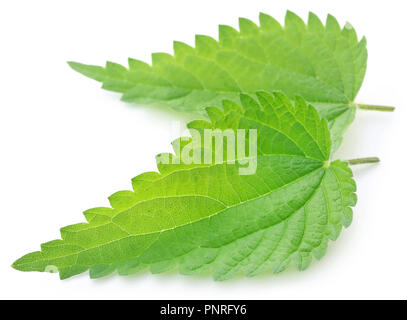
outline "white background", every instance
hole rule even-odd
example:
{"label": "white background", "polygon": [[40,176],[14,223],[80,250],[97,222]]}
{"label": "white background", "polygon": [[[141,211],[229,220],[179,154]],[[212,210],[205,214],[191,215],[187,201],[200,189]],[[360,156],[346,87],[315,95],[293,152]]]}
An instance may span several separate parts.
{"label": "white background", "polygon": [[[197,299],[330,299],[407,298],[407,271],[406,149],[406,32],[405,0],[371,1],[302,1],[254,1],[190,1],[149,0],[113,1],[14,0],[1,2],[0,7],[0,200],[0,298],[60,298]],[[106,59],[125,64],[129,55],[150,62],[150,52],[172,52],[172,39],[193,43],[195,33],[217,36],[217,24],[237,25],[238,16],[242,16],[256,20],[260,11],[270,14],[282,21],[287,8],[306,18],[310,9],[324,19],[327,13],[332,13],[343,24],[349,20],[361,35],[367,35],[370,58],[366,80],[356,102],[397,106],[395,114],[360,111],[336,158],[345,159],[368,156],[379,156],[383,160],[380,165],[355,168],[359,199],[353,224],[330,248],[324,260],[315,263],[305,272],[290,271],[277,276],[266,275],[251,279],[240,278],[226,282],[217,283],[206,277],[184,277],[174,273],[156,276],[145,274],[125,278],[114,276],[94,281],[83,275],[61,282],[57,275],[17,272],[10,267],[13,261],[26,253],[38,250],[40,243],[59,238],[59,227],[84,221],[81,211],[89,208],[108,205],[107,196],[117,191],[131,189],[130,178],[146,171],[155,170],[154,154],[170,150],[170,141],[175,137],[170,125],[180,116],[122,103],[117,94],[101,90],[99,84],[72,71],[65,62],[70,60],[103,65]]]}

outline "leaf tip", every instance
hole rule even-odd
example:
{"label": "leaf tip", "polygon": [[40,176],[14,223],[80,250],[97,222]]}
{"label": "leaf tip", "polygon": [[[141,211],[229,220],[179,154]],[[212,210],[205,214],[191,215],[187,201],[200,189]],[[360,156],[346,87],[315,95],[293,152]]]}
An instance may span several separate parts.
{"label": "leaf tip", "polygon": [[73,61],[67,61],[67,64],[74,70],[80,72],[80,70],[82,70],[85,65],[84,64]]}
{"label": "leaf tip", "polygon": [[102,82],[105,80],[106,76],[106,72],[104,68],[99,66],[89,65],[84,64],[72,61],[68,61],[67,63],[72,69],[85,76],[93,79],[97,81]]}
{"label": "leaf tip", "polygon": [[31,253],[25,255],[13,262],[14,263],[10,266],[14,269],[20,271],[27,271],[27,263],[33,262],[31,261],[33,260],[32,258],[37,254],[35,253]]}
{"label": "leaf tip", "polygon": [[72,61],[67,61],[67,64],[72,68],[76,65],[74,64],[78,64],[76,62]]}
{"label": "leaf tip", "polygon": [[23,257],[21,258],[20,258],[16,260],[11,264],[11,268],[16,269],[14,270],[22,271],[24,270],[21,270],[21,266],[20,261],[21,261]]}

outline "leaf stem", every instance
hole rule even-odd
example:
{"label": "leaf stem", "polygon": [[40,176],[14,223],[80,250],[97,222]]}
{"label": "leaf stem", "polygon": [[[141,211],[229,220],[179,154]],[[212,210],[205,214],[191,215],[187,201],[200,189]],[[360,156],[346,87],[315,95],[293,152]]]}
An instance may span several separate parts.
{"label": "leaf stem", "polygon": [[346,161],[352,166],[356,165],[369,164],[379,163],[380,161],[380,159],[376,157],[370,157],[368,158],[363,158],[350,160]]}
{"label": "leaf stem", "polygon": [[395,107],[383,106],[375,105],[359,104],[355,104],[358,109],[365,110],[376,111],[389,112],[393,112],[395,111]]}

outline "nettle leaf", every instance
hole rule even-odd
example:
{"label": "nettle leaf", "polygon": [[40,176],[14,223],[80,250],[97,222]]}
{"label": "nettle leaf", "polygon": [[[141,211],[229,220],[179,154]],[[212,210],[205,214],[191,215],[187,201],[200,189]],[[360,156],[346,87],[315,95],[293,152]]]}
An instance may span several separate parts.
{"label": "nettle leaf", "polygon": [[[86,222],[61,229],[62,239],[42,244],[40,252],[31,253],[16,261],[12,267],[22,271],[58,271],[62,280],[89,270],[91,278],[103,277],[117,270],[120,275],[129,275],[147,268],[153,273],[160,273],[176,268],[182,274],[188,275],[200,273],[212,274],[216,280],[226,280],[238,274],[253,276],[268,270],[278,273],[294,264],[300,271],[307,268],[314,257],[320,260],[326,252],[329,240],[336,240],[344,227],[349,226],[352,220],[352,208],[356,203],[356,186],[347,162],[338,161],[330,162],[331,142],[326,120],[321,118],[315,109],[299,97],[293,105],[285,95],[258,92],[256,100],[246,95],[241,95],[241,105],[224,100],[222,109],[208,108],[211,121],[195,121],[189,124],[192,136],[210,129],[245,131],[245,139],[250,139],[250,130],[257,130],[256,156],[235,156],[234,161],[212,161],[206,164],[188,164],[182,154],[198,150],[198,144],[190,145],[192,138],[182,138],[173,142],[175,154],[160,154],[158,164],[159,172],[147,172],[133,179],[133,191],[118,192],[109,198],[112,207],[91,209],[85,212]],[[245,162],[256,159],[257,170],[249,175],[239,174]]]}
{"label": "nettle leaf", "polygon": [[270,92],[281,91],[292,99],[297,95],[301,96],[315,107],[328,121],[335,149],[340,145],[343,133],[355,117],[355,108],[353,102],[362,84],[366,70],[367,58],[366,39],[359,40],[353,27],[348,23],[342,29],[335,18],[329,15],[325,26],[315,14],[310,13],[308,25],[292,12],[288,12],[284,27],[271,17],[265,14],[260,14],[260,27],[249,20],[241,18],[239,22],[240,32],[229,26],[221,25],[219,29],[219,41],[207,36],[196,35],[195,48],[181,42],[174,42],[174,56],[164,53],[153,53],[152,58],[152,65],[130,58],[128,68],[115,63],[109,62],[103,67],[70,62],[72,68],[86,76],[102,82],[105,89],[122,93],[124,101],[153,105],[166,106],[183,112],[202,113],[205,106],[211,105],[220,107],[222,99],[229,99],[238,102],[240,92],[251,94],[261,90]]}

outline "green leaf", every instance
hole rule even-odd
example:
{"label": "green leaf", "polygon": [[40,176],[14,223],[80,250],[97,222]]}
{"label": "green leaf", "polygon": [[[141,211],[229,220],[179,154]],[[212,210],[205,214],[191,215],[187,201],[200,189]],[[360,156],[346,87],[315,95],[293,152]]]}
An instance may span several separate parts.
{"label": "green leaf", "polygon": [[[181,138],[173,142],[175,154],[162,154],[158,156],[159,172],[147,172],[133,179],[133,191],[118,192],[109,198],[112,207],[91,209],[85,212],[86,222],[60,229],[62,239],[42,244],[40,252],[31,253],[14,262],[13,267],[22,271],[59,271],[62,280],[89,270],[91,278],[103,277],[117,270],[120,275],[129,275],[147,268],[154,274],[177,268],[181,274],[211,273],[216,280],[225,280],[242,273],[250,277],[268,270],[277,273],[294,264],[301,271],[309,266],[313,258],[319,259],[324,256],[329,240],[336,240],[344,226],[349,226],[352,220],[352,208],[356,203],[356,186],[347,163],[339,161],[329,162],[331,142],[326,120],[321,118],[315,109],[297,97],[293,105],[285,95],[259,92],[256,100],[246,95],[241,96],[241,106],[231,101],[223,101],[223,109],[208,108],[211,121],[195,121],[189,124],[192,136],[205,133],[205,129],[231,130],[235,133],[244,129],[246,142],[250,141],[250,130],[257,130],[257,152],[253,158],[250,154],[236,155],[231,162],[226,156],[215,162],[188,164],[184,155],[210,149],[201,147],[193,138]],[[256,160],[257,170],[250,175],[241,175],[240,169],[246,166],[242,161]],[[215,144],[212,150],[221,150]],[[226,151],[228,143],[222,146]]]}
{"label": "green leaf", "polygon": [[174,56],[163,53],[153,53],[152,58],[152,66],[138,60],[130,59],[128,68],[108,61],[105,68],[72,62],[68,63],[74,70],[103,83],[103,88],[122,93],[124,101],[169,107],[179,111],[191,113],[204,113],[204,106],[212,105],[220,107],[222,99],[229,99],[238,102],[240,92],[251,94],[260,90],[271,92],[280,91],[292,99],[298,94],[316,107],[320,114],[328,120],[335,149],[340,145],[343,133],[355,117],[355,108],[353,102],[362,84],[366,70],[367,58],[366,39],[358,40],[355,30],[349,23],[342,30],[334,17],[329,15],[325,27],[316,15],[310,13],[307,25],[292,12],[288,12],[284,29],[276,20],[265,14],[260,14],[260,26],[246,19],[239,19],[240,32],[228,26],[220,25],[219,30],[219,41],[207,36],[197,35],[194,49],[183,42],[174,42]]}

